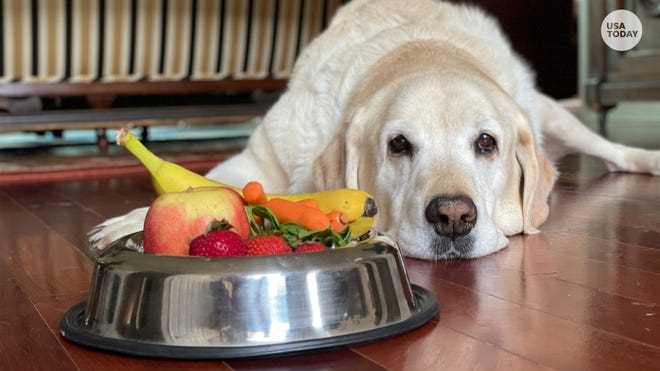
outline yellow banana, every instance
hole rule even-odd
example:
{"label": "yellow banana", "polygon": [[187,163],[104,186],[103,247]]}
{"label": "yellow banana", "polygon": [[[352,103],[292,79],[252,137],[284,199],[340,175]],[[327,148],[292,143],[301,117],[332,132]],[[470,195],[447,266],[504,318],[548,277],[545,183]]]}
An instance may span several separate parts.
{"label": "yellow banana", "polygon": [[348,224],[350,228],[351,235],[355,237],[360,237],[370,232],[372,226],[374,221],[374,217],[361,217]]}
{"label": "yellow banana", "polygon": [[[158,157],[150,151],[129,131],[121,128],[117,135],[117,143],[124,147],[138,159],[147,169],[151,175],[155,189],[158,194],[186,191],[191,188],[208,187],[224,187],[233,189],[239,193],[243,192],[239,188],[209,179],[174,163],[168,162]],[[377,211],[374,200],[366,192],[355,189],[336,189],[319,192],[299,194],[268,194],[267,198],[280,198],[292,201],[299,201],[305,199],[314,199],[321,210],[326,213],[333,211],[343,212],[351,226],[353,235],[358,236],[368,232],[373,222],[373,217]]]}

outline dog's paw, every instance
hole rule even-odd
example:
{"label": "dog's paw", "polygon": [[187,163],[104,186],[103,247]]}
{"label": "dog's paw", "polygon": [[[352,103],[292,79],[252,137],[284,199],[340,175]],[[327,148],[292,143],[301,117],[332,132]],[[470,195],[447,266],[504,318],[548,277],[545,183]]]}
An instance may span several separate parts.
{"label": "dog's paw", "polygon": [[654,157],[654,161],[652,162],[652,166],[651,173],[656,176],[660,176],[660,151],[652,151],[652,157]]}
{"label": "dog's paw", "polygon": [[622,157],[616,163],[606,160],[605,163],[609,171],[614,172],[626,172],[651,174],[656,176],[660,176],[660,151],[656,150],[647,150],[635,148],[627,148]]}
{"label": "dog's paw", "polygon": [[638,172],[647,173],[657,176],[660,176],[660,151],[654,151],[644,150],[637,156],[636,161]]}
{"label": "dog's paw", "polygon": [[92,251],[97,252],[104,250],[111,244],[117,240],[128,235],[142,231],[148,208],[145,207],[134,210],[125,215],[109,219],[95,227],[88,233],[89,246]]}

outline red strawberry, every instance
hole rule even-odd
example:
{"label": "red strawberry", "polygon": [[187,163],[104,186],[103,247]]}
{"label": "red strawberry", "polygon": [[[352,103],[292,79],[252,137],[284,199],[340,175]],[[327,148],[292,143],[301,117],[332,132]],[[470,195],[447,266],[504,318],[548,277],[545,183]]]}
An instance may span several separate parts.
{"label": "red strawberry", "polygon": [[217,231],[212,231],[207,234],[198,236],[190,242],[189,255],[194,256],[220,257],[241,256],[245,256],[247,253],[247,248],[240,235],[232,231],[224,230],[215,230]]}
{"label": "red strawberry", "polygon": [[266,236],[257,236],[247,241],[247,255],[251,256],[274,255],[280,255],[287,254],[292,252],[291,248],[282,237],[275,235],[270,235]]}
{"label": "red strawberry", "polygon": [[307,243],[299,245],[296,250],[296,253],[303,253],[322,252],[326,250],[326,246],[318,242],[314,242],[310,243]]}

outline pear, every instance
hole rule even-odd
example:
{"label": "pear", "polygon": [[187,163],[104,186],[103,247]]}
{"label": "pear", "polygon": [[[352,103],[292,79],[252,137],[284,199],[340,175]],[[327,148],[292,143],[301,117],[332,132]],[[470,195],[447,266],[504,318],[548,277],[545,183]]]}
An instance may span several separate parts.
{"label": "pear", "polygon": [[151,204],[146,217],[144,227],[144,252],[162,255],[183,256],[188,255],[190,241],[206,232],[209,225],[215,221],[224,221],[230,225],[232,230],[245,239],[249,236],[249,225],[242,197],[233,189],[219,187],[211,188],[195,188],[184,192],[168,193],[160,196]]}

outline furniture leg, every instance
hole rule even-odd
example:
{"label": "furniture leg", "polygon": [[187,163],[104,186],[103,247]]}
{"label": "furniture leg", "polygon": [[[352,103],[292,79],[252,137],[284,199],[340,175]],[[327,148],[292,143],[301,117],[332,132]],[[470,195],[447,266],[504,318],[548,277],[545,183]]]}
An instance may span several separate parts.
{"label": "furniture leg", "polygon": [[149,128],[148,126],[145,126],[141,127],[141,138],[142,142],[147,142],[149,139]]}
{"label": "furniture leg", "polygon": [[105,128],[98,128],[96,129],[97,141],[97,145],[101,151],[103,151],[107,149],[109,145],[109,142],[107,138],[107,129]]}
{"label": "furniture leg", "polygon": [[608,136],[607,123],[608,114],[611,109],[615,107],[613,106],[599,106],[595,109],[598,115],[598,128],[599,132],[602,136],[607,138]]}

